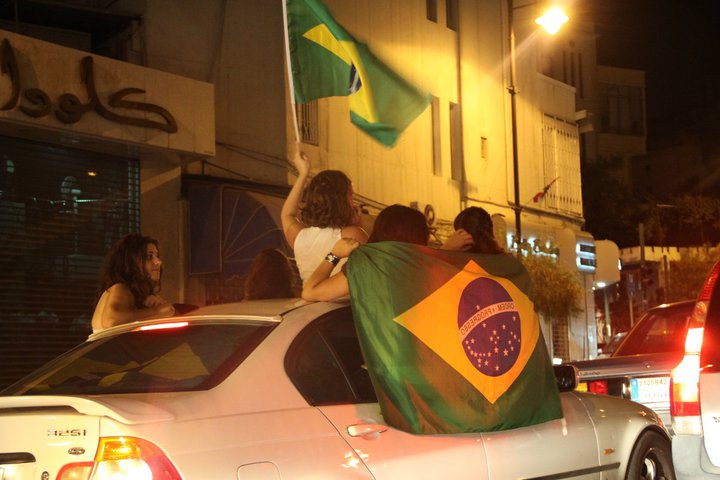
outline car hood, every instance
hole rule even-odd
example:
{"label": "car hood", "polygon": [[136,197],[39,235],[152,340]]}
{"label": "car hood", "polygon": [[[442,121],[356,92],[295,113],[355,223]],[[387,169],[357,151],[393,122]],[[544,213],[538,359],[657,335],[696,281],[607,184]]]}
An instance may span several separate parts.
{"label": "car hood", "polygon": [[581,381],[608,377],[623,376],[640,376],[651,375],[659,373],[669,373],[682,359],[682,352],[670,352],[672,353],[651,354],[620,356],[590,360],[573,362],[568,363],[577,367]]}

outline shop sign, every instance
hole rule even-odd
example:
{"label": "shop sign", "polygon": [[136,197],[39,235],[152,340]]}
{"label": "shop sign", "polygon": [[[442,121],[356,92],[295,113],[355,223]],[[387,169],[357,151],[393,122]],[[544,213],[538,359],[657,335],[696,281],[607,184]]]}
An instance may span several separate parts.
{"label": "shop sign", "polygon": [[[10,98],[0,108],[3,112],[17,108],[29,117],[39,118],[54,114],[57,119],[66,124],[78,123],[85,113],[93,111],[109,121],[120,124],[160,130],[175,134],[178,130],[177,122],[171,113],[164,108],[154,104],[128,100],[128,96],[146,93],[143,89],[132,87],[123,88],[108,96],[107,107],[98,96],[95,81],[93,56],[86,56],[80,60],[80,74],[88,99],[84,104],[79,97],[71,93],[61,93],[54,102],[48,93],[37,87],[25,88],[18,66],[14,51],[8,39],[3,39],[0,49],[0,68],[3,74],[9,75],[12,85]],[[116,108],[154,114],[163,120],[157,121],[146,118],[123,115],[112,110]],[[29,105],[20,104],[21,93]]]}

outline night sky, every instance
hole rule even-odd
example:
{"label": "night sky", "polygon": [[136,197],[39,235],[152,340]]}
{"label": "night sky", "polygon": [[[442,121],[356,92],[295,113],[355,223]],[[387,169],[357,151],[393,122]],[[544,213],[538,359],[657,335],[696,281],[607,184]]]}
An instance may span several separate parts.
{"label": "night sky", "polygon": [[[598,37],[598,64],[645,70],[648,120],[648,146],[651,151],[654,143],[662,143],[664,138],[688,128],[697,128],[699,108],[713,102],[720,111],[720,0],[575,0],[576,13],[594,20]],[[714,78],[714,89],[708,80],[710,76]]]}

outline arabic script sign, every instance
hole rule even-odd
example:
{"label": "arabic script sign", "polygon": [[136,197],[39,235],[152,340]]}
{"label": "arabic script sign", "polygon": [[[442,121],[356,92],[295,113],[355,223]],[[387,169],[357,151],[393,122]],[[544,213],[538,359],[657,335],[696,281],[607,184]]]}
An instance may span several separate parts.
{"label": "arabic script sign", "polygon": [[[106,107],[99,98],[95,83],[93,56],[85,56],[81,61],[80,75],[87,94],[87,101],[83,102],[76,94],[64,93],[58,96],[55,103],[45,91],[36,87],[24,88],[14,51],[8,39],[3,39],[0,49],[0,71],[5,75],[9,75],[11,82],[11,96],[0,108],[1,112],[17,108],[25,114],[34,118],[41,118],[53,113],[57,119],[66,124],[77,123],[84,114],[92,110],[107,120],[121,124],[161,130],[170,133],[178,132],[177,122],[172,114],[160,106],[126,99],[129,95],[144,94],[146,90],[130,87],[121,89],[109,96]],[[123,115],[112,109],[133,110],[158,117],[158,121],[143,117]],[[28,104],[20,104],[21,93]]]}

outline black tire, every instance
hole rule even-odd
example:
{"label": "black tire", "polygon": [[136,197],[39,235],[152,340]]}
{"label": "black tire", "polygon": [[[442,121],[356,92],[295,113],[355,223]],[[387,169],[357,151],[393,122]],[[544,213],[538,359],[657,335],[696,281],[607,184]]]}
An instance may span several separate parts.
{"label": "black tire", "polygon": [[659,433],[652,431],[647,431],[640,436],[633,448],[625,477],[625,480],[676,480],[672,459],[671,448],[670,441],[664,436]]}

